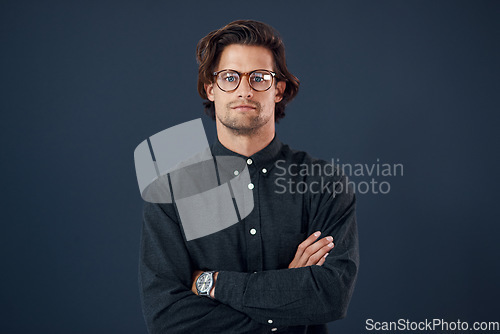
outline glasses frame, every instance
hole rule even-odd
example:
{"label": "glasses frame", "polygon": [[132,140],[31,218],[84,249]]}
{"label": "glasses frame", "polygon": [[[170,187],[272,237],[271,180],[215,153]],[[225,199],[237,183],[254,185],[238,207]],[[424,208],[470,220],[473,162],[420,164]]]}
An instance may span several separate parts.
{"label": "glasses frame", "polygon": [[[239,86],[241,83],[243,77],[246,76],[248,77],[248,82],[250,87],[255,91],[259,92],[263,92],[269,90],[272,86],[274,82],[276,74],[275,72],[269,70],[263,69],[257,69],[250,72],[244,72],[246,73],[239,72],[235,70],[229,69],[225,69],[212,73],[215,77],[215,81],[217,85],[222,91],[227,92],[232,92],[236,90]],[[221,88],[218,82],[217,78],[220,73],[226,71],[231,71],[236,73],[240,76],[239,81],[237,85],[234,89],[230,90],[225,90]],[[263,90],[258,90],[253,87],[250,80],[250,77],[254,72],[264,71],[270,73],[272,77],[272,80],[270,85],[267,89]]]}

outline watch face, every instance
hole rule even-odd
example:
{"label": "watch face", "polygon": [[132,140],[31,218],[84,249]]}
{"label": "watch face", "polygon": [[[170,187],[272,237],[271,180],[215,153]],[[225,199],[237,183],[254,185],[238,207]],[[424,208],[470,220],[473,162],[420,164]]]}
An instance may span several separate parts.
{"label": "watch face", "polygon": [[211,275],[207,273],[202,273],[204,274],[201,274],[196,283],[197,287],[200,292],[206,292],[211,288],[212,282],[212,277]]}

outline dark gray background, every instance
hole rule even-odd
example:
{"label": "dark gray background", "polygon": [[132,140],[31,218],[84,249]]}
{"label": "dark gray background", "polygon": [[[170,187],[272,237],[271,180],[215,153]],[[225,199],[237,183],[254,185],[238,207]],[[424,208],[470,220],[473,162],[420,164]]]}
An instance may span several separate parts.
{"label": "dark gray background", "polygon": [[195,45],[201,37],[235,19],[250,18],[265,21],[279,30],[286,44],[289,69],[301,79],[301,91],[277,129],[280,140],[323,159],[340,158],[342,162],[360,163],[387,162],[404,164],[404,176],[390,178],[391,192],[386,195],[362,195],[358,198],[361,262],[359,278],[347,319],[330,324],[336,333],[363,333],[366,318],[389,321],[440,318],[447,320],[498,321],[500,290],[498,202],[499,38],[500,1],[381,1],[227,2],[105,1],[0,1],[1,52],[1,184],[2,226],[0,250],[2,255],[0,331],[6,333],[146,333],[139,302],[137,270],[142,204],[134,171],[133,152],[138,144],[150,135],[177,124],[202,116],[211,143],[215,135],[214,123],[205,116],[196,89]]}

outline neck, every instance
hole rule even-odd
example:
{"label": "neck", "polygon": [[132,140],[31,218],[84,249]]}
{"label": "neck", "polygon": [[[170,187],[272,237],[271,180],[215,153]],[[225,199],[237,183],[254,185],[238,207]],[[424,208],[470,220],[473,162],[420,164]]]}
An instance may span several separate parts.
{"label": "neck", "polygon": [[248,157],[258,152],[267,146],[273,140],[275,133],[274,122],[272,122],[272,126],[268,129],[260,129],[257,131],[250,133],[243,134],[228,128],[218,122],[217,123],[217,135],[220,142],[223,146],[232,151],[242,155]]}

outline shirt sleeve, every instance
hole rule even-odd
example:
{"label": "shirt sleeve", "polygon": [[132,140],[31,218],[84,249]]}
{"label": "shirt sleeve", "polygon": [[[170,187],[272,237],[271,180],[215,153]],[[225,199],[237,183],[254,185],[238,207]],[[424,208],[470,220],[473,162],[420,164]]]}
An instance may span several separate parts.
{"label": "shirt sleeve", "polygon": [[175,210],[172,204],[160,205],[145,202],[139,268],[140,288],[143,311],[149,333],[194,333],[198,331],[209,333],[219,332],[221,328],[230,328],[239,333],[260,333],[271,328],[253,320],[248,316],[216,300],[194,294],[191,290],[193,268],[176,216]]}
{"label": "shirt sleeve", "polygon": [[[215,291],[215,298],[225,304],[244,313],[262,324],[272,323],[277,326],[309,325],[329,322],[345,317],[354,287],[358,269],[359,258],[357,229],[355,211],[355,196],[352,190],[331,194],[323,194],[317,204],[317,210],[313,220],[308,229],[309,235],[318,230],[322,232],[322,237],[330,235],[334,237],[335,246],[322,266],[311,266],[299,268],[274,270],[252,273],[243,273],[227,271],[220,271],[217,279]],[[338,186],[347,189],[347,178],[343,176]]]}

